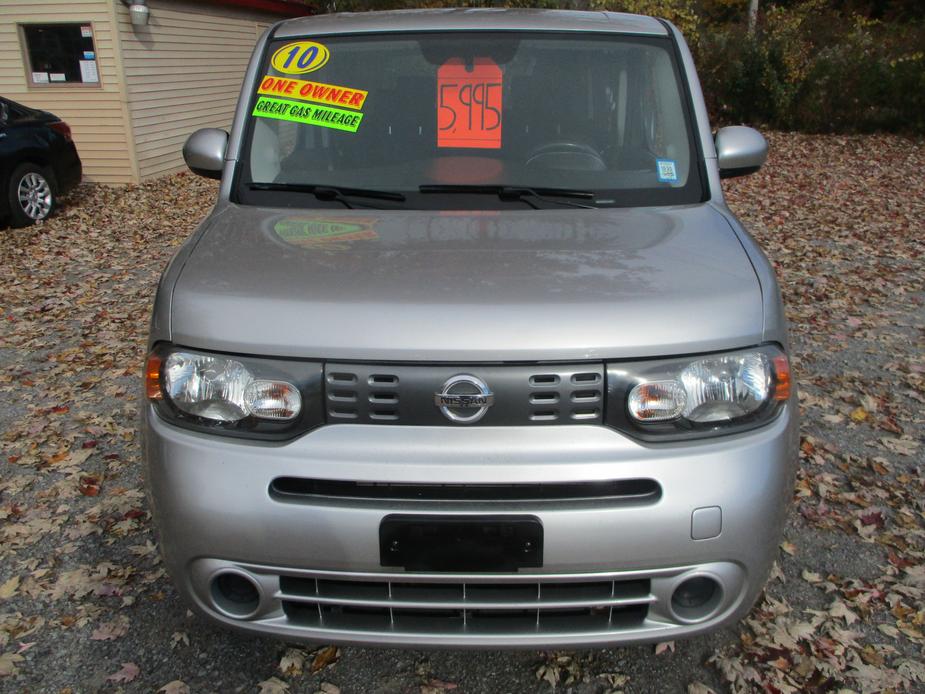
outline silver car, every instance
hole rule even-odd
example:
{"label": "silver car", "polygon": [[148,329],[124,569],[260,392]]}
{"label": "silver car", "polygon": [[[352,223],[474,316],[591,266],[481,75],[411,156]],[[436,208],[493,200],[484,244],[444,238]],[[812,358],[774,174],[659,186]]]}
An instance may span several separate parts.
{"label": "silver car", "polygon": [[181,593],[200,613],[224,625],[294,641],[465,647],[566,647],[636,643],[697,635],[742,618],[760,594],[779,542],[795,470],[797,409],[789,371],[787,331],[777,284],[767,258],[725,205],[720,180],[758,170],[768,153],[763,136],[745,127],[711,130],[688,46],[671,23],[637,15],[544,11],[444,10],[319,16],[277,23],[260,39],[246,73],[232,131],[200,130],[185,144],[185,160],[195,172],[221,180],[217,204],[162,274],[152,318],[143,413],[147,480],[166,564]]}

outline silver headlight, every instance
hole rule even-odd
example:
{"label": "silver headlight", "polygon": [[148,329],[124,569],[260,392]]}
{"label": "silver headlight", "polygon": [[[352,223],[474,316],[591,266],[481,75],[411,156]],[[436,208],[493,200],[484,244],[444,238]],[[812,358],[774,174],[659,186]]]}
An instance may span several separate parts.
{"label": "silver headlight", "polygon": [[165,396],[180,410],[188,414],[218,422],[236,422],[249,416],[273,420],[291,420],[298,416],[301,409],[301,399],[298,389],[289,382],[258,379],[239,361],[231,358],[181,351],[170,353],[163,367],[163,388]]}
{"label": "silver headlight", "polygon": [[790,397],[790,369],[786,355],[778,347],[767,345],[755,349],[700,357],[608,366],[608,384],[611,395],[610,406],[618,404],[617,398],[623,394],[626,416],[608,417],[620,429],[624,423],[641,433],[657,435],[705,432],[721,428],[730,429],[736,424],[759,423],[773,416],[781,404]]}

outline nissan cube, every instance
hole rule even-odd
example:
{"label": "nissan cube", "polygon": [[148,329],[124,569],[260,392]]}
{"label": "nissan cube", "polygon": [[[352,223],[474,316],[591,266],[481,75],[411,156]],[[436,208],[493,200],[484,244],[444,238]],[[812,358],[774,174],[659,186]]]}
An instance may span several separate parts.
{"label": "nissan cube", "polygon": [[743,618],[762,590],[778,545],[795,471],[797,414],[780,293],[769,261],[725,204],[720,179],[754,172],[766,161],[766,140],[748,127],[712,131],[688,46],[670,22],[611,12],[456,10],[322,15],[277,23],[259,39],[245,76],[231,132],[207,128],[191,135],[183,151],[193,172],[220,180],[216,207],[178,251],[161,277],[153,311],[142,408],[148,487],[164,560],[184,599],[218,624],[292,641],[410,646],[554,648],[662,641],[704,633]]}

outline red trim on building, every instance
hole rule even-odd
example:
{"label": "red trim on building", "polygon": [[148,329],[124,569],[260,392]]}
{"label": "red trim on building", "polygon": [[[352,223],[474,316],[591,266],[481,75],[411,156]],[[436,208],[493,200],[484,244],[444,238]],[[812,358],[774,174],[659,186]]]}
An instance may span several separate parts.
{"label": "red trim on building", "polygon": [[313,4],[306,4],[299,2],[293,2],[286,0],[208,0],[214,4],[237,7],[265,12],[290,17],[305,16],[317,13],[317,7]]}

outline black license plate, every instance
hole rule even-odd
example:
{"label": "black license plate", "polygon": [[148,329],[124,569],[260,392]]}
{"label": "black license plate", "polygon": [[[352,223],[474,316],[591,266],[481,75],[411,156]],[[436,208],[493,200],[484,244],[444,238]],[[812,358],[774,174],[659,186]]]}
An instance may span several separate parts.
{"label": "black license plate", "polygon": [[410,571],[510,572],[522,568],[541,568],[543,560],[543,526],[538,518],[531,516],[452,516],[388,515],[381,521],[379,532],[381,566],[400,567]]}

